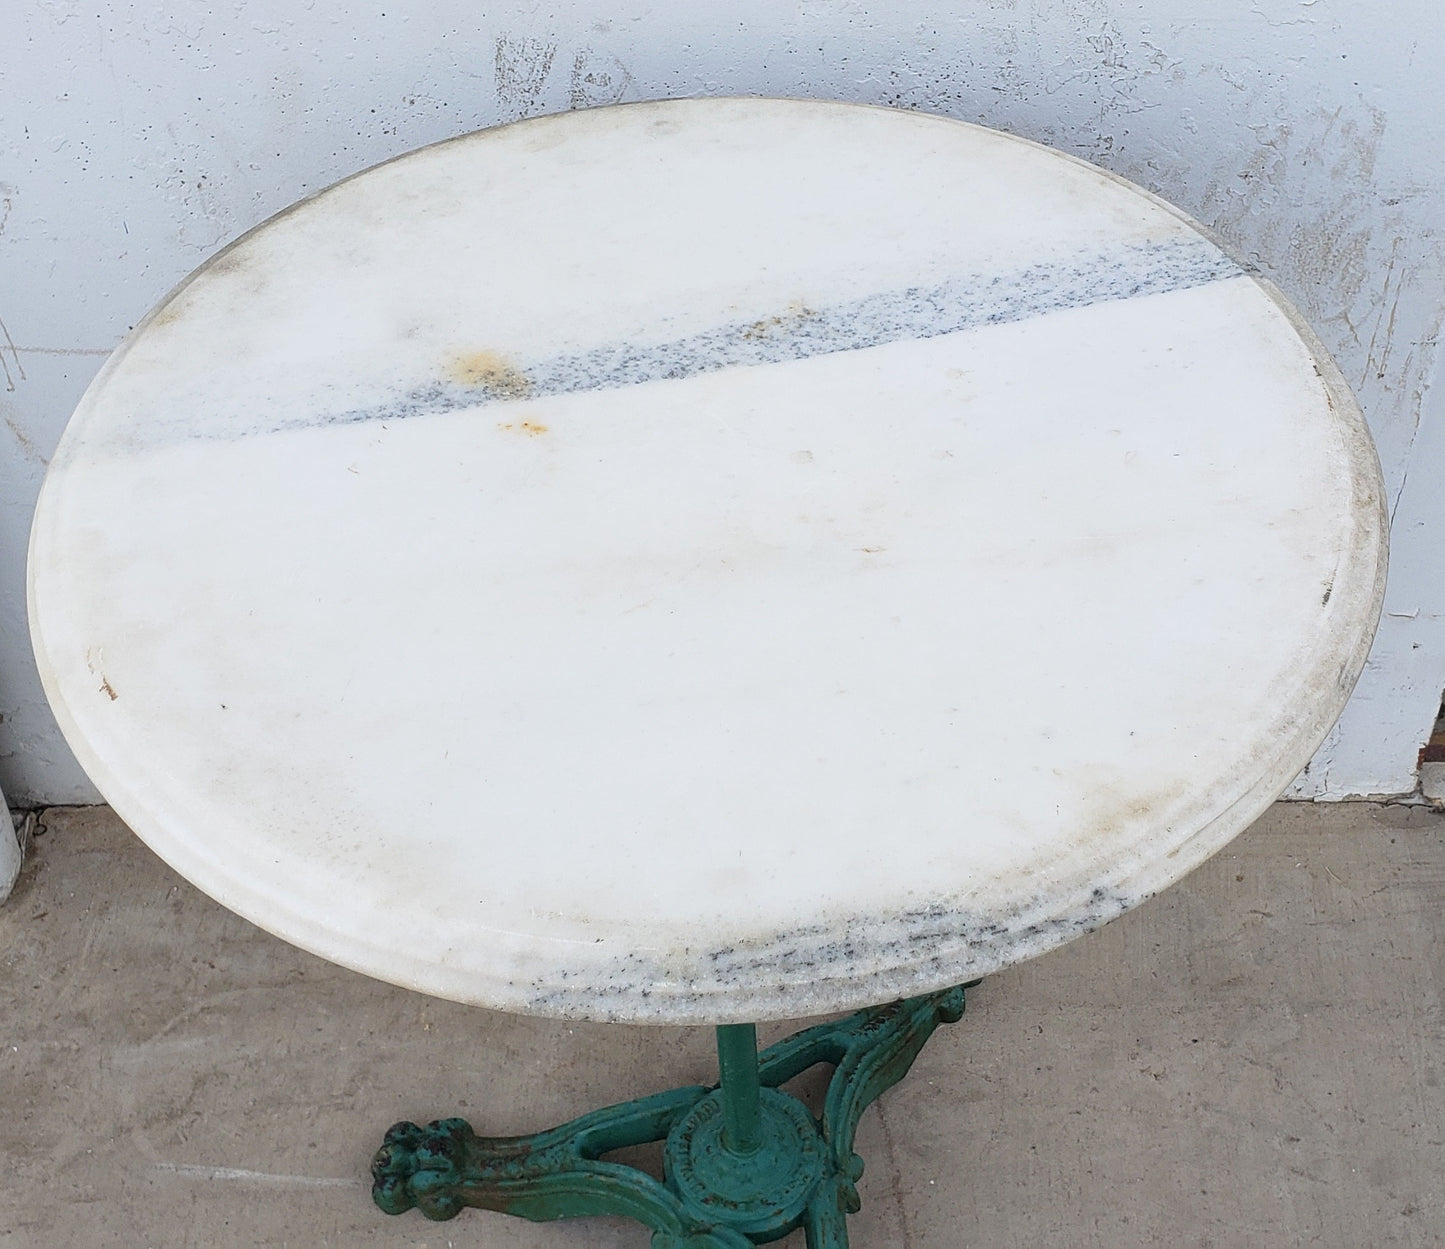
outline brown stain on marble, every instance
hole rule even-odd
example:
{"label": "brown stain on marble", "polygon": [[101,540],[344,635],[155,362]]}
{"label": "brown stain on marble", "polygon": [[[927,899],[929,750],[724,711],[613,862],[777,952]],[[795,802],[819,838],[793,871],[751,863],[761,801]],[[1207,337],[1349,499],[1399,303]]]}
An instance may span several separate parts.
{"label": "brown stain on marble", "polygon": [[[1102,776],[1096,776],[1080,784],[1080,792],[1072,807],[1072,842],[1075,847],[1091,855],[1100,853],[1129,829],[1144,825],[1156,834],[1165,833],[1172,827],[1179,805],[1190,797],[1191,788],[1184,780],[1175,780],[1147,789],[1129,785],[1124,777],[1115,781]],[[1179,851],[1177,846],[1165,856],[1172,857]]]}
{"label": "brown stain on marble", "polygon": [[531,384],[526,375],[502,354],[492,350],[480,350],[454,356],[449,369],[450,378],[463,385],[482,389],[490,398],[509,399],[523,399],[531,392]]}
{"label": "brown stain on marble", "polygon": [[150,318],[149,328],[160,328],[179,321],[185,309],[185,300],[178,296],[173,298],[157,309]]}
{"label": "brown stain on marble", "polygon": [[817,317],[818,313],[802,300],[792,300],[783,312],[754,322],[742,330],[742,338],[750,340],[760,340],[782,335],[793,331],[810,319]]}
{"label": "brown stain on marble", "polygon": [[540,436],[548,432],[548,426],[539,422],[523,421],[514,423],[501,423],[497,425],[498,432],[509,432],[529,437],[535,437]]}

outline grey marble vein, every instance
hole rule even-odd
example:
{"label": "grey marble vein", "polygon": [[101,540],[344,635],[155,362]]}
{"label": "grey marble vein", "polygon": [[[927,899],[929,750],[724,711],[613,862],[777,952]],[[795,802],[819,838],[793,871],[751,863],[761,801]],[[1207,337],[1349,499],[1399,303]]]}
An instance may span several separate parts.
{"label": "grey marble vein", "polygon": [[[1192,287],[1240,272],[1228,258],[1204,241],[1192,239],[1121,255],[1061,264],[1038,263],[1018,272],[947,279],[936,284],[911,286],[820,309],[797,307],[761,320],[736,323],[654,346],[616,345],[540,361],[525,372],[527,397],[620,387],[688,377],[729,367],[753,367],[878,346],[904,340],[925,339],[999,323],[1018,321],[1068,308]],[[484,400],[519,398],[508,384],[499,395],[484,389]]]}
{"label": "grey marble vein", "polygon": [[736,367],[760,367],[1016,322],[1065,310],[1182,290],[1241,276],[1246,272],[1209,241],[1193,236],[1031,264],[1025,268],[951,276],[816,309],[799,303],[766,317],[731,322],[706,331],[650,342],[613,342],[583,351],[512,362],[494,370],[483,370],[473,384],[441,379],[357,409],[280,415],[210,433],[223,438],[325,425],[401,419],[588,391],[612,389],[676,380]]}

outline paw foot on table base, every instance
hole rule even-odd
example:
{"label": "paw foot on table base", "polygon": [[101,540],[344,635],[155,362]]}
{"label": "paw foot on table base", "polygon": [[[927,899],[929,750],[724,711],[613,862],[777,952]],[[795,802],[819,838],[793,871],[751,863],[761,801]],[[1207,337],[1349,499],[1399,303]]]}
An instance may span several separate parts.
{"label": "paw foot on table base", "polygon": [[[451,1219],[468,1205],[538,1221],[593,1215],[624,1215],[653,1228],[652,1249],[750,1249],[804,1227],[809,1249],[847,1249],[846,1216],[861,1208],[856,1186],[864,1163],[852,1150],[856,1128],[866,1106],[903,1077],[939,1023],[955,1022],[963,1013],[966,985],[863,1012],[800,1032],[757,1055],[759,1144],[747,1155],[731,1152],[724,1135],[724,1096],[718,1088],[689,1086],[599,1110],[556,1128],[520,1138],[482,1138],[462,1119],[438,1120],[423,1127],[403,1122],[389,1130],[372,1166],[374,1202],[387,1213],[400,1214],[415,1207],[430,1219]],[[821,1121],[778,1087],[819,1062],[834,1066]],[[664,1141],[665,1180],[602,1157],[627,1146]]]}

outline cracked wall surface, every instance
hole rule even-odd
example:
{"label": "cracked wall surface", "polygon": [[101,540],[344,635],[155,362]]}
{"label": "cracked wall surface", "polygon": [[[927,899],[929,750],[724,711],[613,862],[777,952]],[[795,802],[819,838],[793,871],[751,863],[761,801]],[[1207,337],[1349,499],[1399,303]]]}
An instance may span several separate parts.
{"label": "cracked wall surface", "polygon": [[17,0],[0,43],[0,627],[0,784],[16,805],[94,800],[95,794],[62,743],[41,694],[24,626],[24,555],[34,495],[69,412],[109,351],[156,300],[219,246],[303,195],[425,142],[536,113],[657,97],[745,93],[835,98],[932,111],[1005,129],[1062,148],[1144,185],[1203,221],[1231,253],[1274,280],[1312,323],[1356,389],[1378,444],[1393,513],[1391,585],[1377,645],[1345,717],[1291,792],[1316,799],[1408,792],[1445,683],[1445,409],[1433,383],[1445,296],[1445,126],[1433,69],[1445,58],[1445,14],[1419,0],[1392,5],[1388,18],[1349,0],[1277,0],[1209,7],[1173,0],[970,0],[955,5],[809,0],[793,5],[672,6],[627,0],[477,6],[439,0],[420,11],[351,11],[268,0],[101,13],[71,0]]}

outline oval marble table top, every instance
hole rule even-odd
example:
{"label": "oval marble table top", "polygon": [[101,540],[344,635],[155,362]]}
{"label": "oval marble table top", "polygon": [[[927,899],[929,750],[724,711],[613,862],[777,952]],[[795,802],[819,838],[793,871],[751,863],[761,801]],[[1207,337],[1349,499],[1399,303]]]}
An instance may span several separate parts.
{"label": "oval marble table top", "polygon": [[67,738],[109,802],[162,857],[223,904],[324,957],[425,992],[521,1012],[625,1021],[728,1022],[847,1009],[974,978],[1098,926],[1181,876],[1253,820],[1303,766],[1338,714],[1362,665],[1379,609],[1386,542],[1377,463],[1354,401],[1324,352],[1283,303],[1167,205],[1094,167],[1013,137],[930,116],[818,102],[707,100],[629,106],[528,121],[423,149],[328,189],[250,233],[195,273],[128,337],[83,399],[49,471],[32,536],[30,609],[43,678]]}

